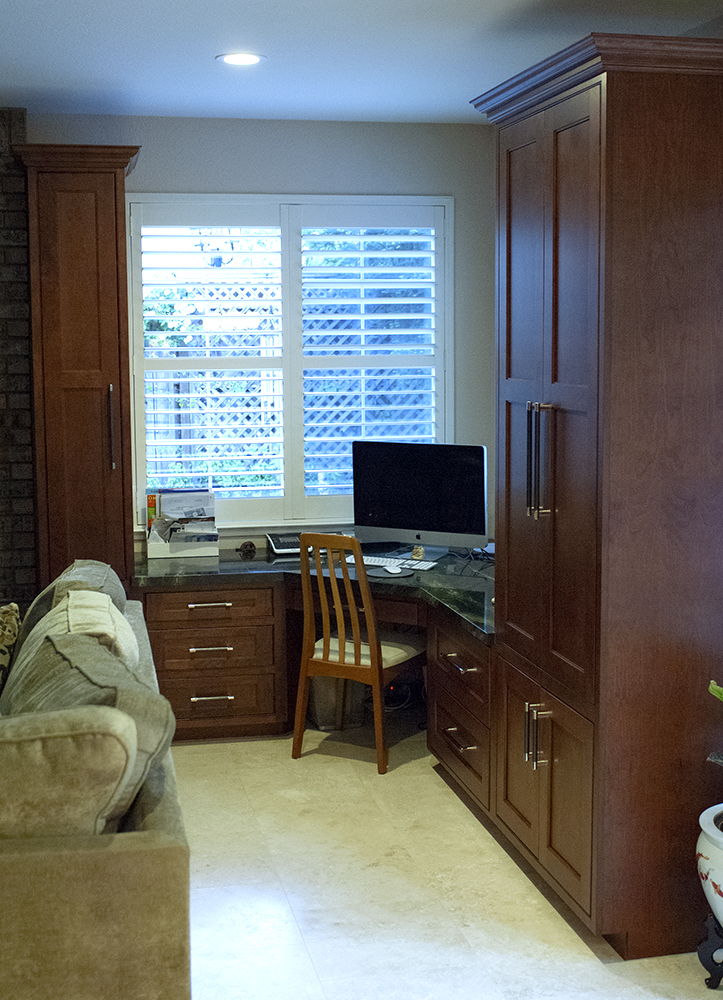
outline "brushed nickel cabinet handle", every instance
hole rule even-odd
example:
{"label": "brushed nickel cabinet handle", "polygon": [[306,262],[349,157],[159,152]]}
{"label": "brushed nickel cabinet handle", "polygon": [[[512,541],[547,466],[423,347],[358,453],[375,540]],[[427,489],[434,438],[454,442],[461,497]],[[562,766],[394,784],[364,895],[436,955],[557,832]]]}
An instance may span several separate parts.
{"label": "brushed nickel cabinet handle", "polygon": [[458,727],[453,726],[443,729],[443,733],[454,748],[459,752],[474,751],[478,749],[477,745],[462,745],[456,740],[452,738],[452,734],[458,732]]}
{"label": "brushed nickel cabinet handle", "polygon": [[543,707],[541,703],[530,703],[526,701],[524,712],[524,736],[523,757],[525,762],[529,761],[530,757],[530,729],[531,715],[532,711]]}
{"label": "brushed nickel cabinet handle", "polygon": [[526,516],[531,517],[533,509],[533,411],[534,405],[532,401],[527,401],[526,406],[526,498]]}
{"label": "brushed nickel cabinet handle", "polygon": [[206,608],[211,607],[232,607],[234,603],[230,602],[207,602],[205,603],[188,603],[187,607],[190,609]]}
{"label": "brushed nickel cabinet handle", "polygon": [[463,675],[467,673],[475,673],[479,672],[479,667],[475,666],[472,667],[466,666],[462,663],[456,661],[459,655],[458,653],[454,652],[445,653],[445,658],[450,661],[451,665]]}
{"label": "brushed nickel cabinet handle", "polygon": [[108,395],[109,431],[110,464],[112,469],[116,470],[115,451],[115,427],[114,404],[114,388],[113,384],[109,384]]}
{"label": "brushed nickel cabinet handle", "polygon": [[552,405],[535,402],[533,407],[534,415],[534,451],[533,474],[533,496],[532,505],[534,518],[539,519],[541,515],[552,514],[552,509],[543,509],[542,502],[541,472],[542,462],[541,433],[541,413],[544,409],[548,411],[553,409]]}
{"label": "brushed nickel cabinet handle", "polygon": [[189,647],[189,653],[203,652],[214,651],[233,651],[234,647],[230,646],[213,646],[209,647]]}
{"label": "brushed nickel cabinet handle", "polygon": [[539,719],[543,717],[551,717],[552,711],[546,711],[540,712],[536,706],[532,711],[532,769],[536,770],[540,764],[546,764],[550,761],[544,759],[540,759],[539,754]]}
{"label": "brushed nickel cabinet handle", "polygon": [[191,697],[190,700],[193,703],[217,700],[225,700],[230,701],[234,700],[234,695],[219,695],[217,696],[199,696]]}

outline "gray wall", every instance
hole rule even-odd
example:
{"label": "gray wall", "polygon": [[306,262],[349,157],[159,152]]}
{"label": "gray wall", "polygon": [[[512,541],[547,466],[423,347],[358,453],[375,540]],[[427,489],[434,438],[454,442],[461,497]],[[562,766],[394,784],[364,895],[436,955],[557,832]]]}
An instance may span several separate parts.
{"label": "gray wall", "polygon": [[455,202],[455,418],[457,442],[487,444],[491,478],[490,507],[493,511],[494,433],[494,244],[496,191],[494,130],[482,122],[478,125],[414,124],[65,115],[27,114],[27,142],[141,145],[136,167],[127,180],[127,190],[139,192],[341,194],[417,194],[454,196]]}

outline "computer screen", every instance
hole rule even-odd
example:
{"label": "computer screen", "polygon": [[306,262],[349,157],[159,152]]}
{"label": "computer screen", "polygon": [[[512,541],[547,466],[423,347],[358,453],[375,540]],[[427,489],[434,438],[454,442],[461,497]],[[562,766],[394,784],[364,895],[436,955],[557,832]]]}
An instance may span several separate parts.
{"label": "computer screen", "polygon": [[487,544],[486,451],[485,446],[446,444],[424,444],[361,440],[352,442],[354,493],[354,531],[361,542],[388,542],[446,548],[453,547],[484,548]]}

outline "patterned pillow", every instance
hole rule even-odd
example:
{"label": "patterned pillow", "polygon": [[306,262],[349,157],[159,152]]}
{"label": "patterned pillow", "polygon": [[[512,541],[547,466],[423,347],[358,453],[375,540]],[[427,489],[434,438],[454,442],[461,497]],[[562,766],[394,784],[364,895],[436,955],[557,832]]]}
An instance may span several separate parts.
{"label": "patterned pillow", "polygon": [[20,618],[18,604],[11,603],[0,607],[0,693],[9,674],[14,648],[18,633]]}

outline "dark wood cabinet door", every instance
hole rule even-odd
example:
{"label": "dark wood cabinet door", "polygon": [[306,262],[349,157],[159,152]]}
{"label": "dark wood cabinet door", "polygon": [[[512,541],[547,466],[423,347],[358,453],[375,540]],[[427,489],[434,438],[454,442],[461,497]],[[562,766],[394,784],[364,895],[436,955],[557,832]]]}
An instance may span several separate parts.
{"label": "dark wood cabinet door", "polygon": [[531,707],[540,705],[540,689],[537,685],[498,654],[497,757],[496,814],[499,820],[537,857],[540,826],[540,801],[538,776],[531,763]]}
{"label": "dark wood cabinet door", "polygon": [[542,668],[572,692],[593,701],[597,644],[597,584],[598,492],[597,427],[601,212],[601,184],[600,87],[599,83],[545,111],[545,203],[545,343],[541,422],[540,520],[545,548],[545,618],[548,629],[537,660]]}
{"label": "dark wood cabinet door", "polygon": [[539,666],[572,693],[593,700],[597,641],[597,407],[601,189],[600,176],[600,90],[598,84],[500,132],[499,354],[496,627],[499,639]]}
{"label": "dark wood cabinet door", "polygon": [[593,756],[594,728],[590,722],[542,689],[540,695],[537,774],[540,787],[540,831],[538,841],[538,858],[547,871],[587,913],[591,913]]}
{"label": "dark wood cabinet door", "polygon": [[499,683],[496,815],[532,854],[555,881],[587,914],[591,912],[593,759],[594,725],[538,685],[498,654]]}
{"label": "dark wood cabinet door", "polygon": [[130,494],[125,491],[121,448],[119,315],[114,175],[42,173],[38,179],[39,241],[44,253],[40,264],[43,329],[42,356],[46,508],[49,545],[49,574],[51,579],[75,558],[93,558],[110,563],[126,579],[125,526],[132,513]]}
{"label": "dark wood cabinet door", "polygon": [[499,212],[498,375],[498,430],[497,461],[495,627],[497,636],[529,659],[537,659],[546,630],[543,594],[544,548],[541,544],[541,525],[530,516],[531,492],[531,413],[528,404],[542,397],[544,337],[544,189],[543,185],[544,151],[543,115],[538,115],[501,130],[499,174],[500,192]]}
{"label": "dark wood cabinet door", "polygon": [[124,582],[129,583],[133,571],[132,500],[124,189],[125,170],[138,147],[29,146],[15,148],[28,167],[33,335],[36,450],[38,494],[38,558],[40,583],[48,582],[76,558],[91,558],[110,563]]}

